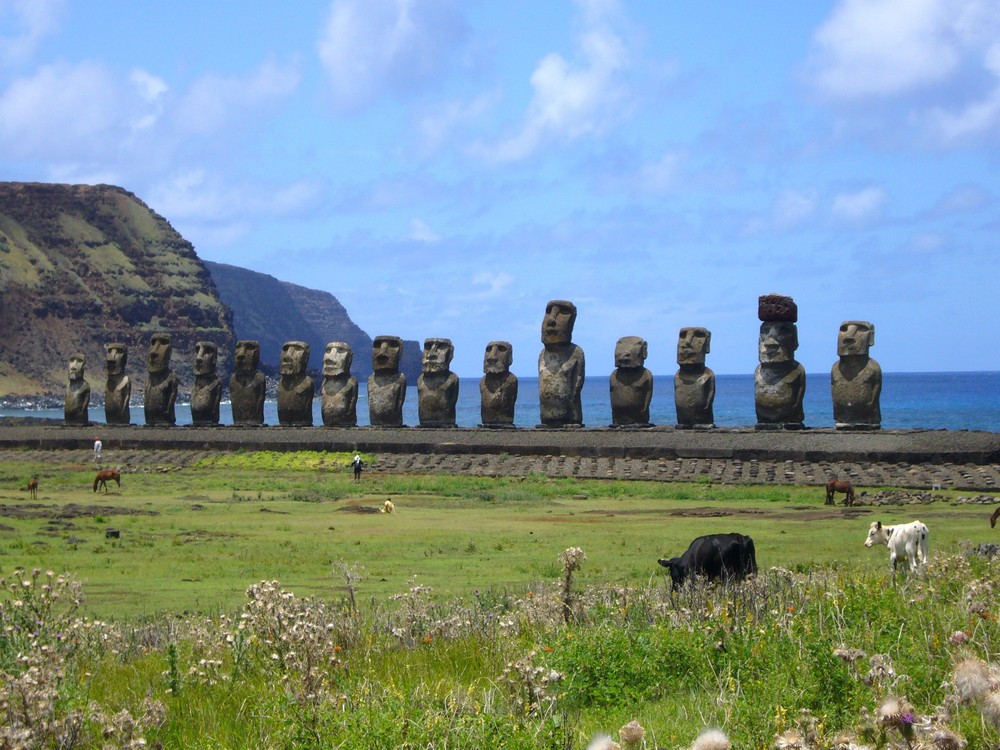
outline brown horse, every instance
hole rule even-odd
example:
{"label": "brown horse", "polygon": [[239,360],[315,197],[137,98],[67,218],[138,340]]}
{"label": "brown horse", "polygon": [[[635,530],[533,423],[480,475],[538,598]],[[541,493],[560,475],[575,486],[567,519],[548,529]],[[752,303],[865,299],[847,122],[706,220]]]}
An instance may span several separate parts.
{"label": "brown horse", "polygon": [[31,480],[27,484],[27,488],[33,500],[37,498],[38,482],[38,476],[33,476]]}
{"label": "brown horse", "polygon": [[826,484],[826,504],[835,504],[834,494],[838,492],[845,494],[845,505],[852,506],[855,501],[855,492],[853,486],[850,481],[844,480],[837,480],[831,479]]}
{"label": "brown horse", "polygon": [[990,519],[991,528],[995,528],[998,519],[1000,519],[1000,508],[997,508],[992,515]]}
{"label": "brown horse", "polygon": [[115,481],[120,490],[120,472],[115,469],[106,469],[97,473],[93,485],[93,491],[97,492],[99,487],[103,486],[107,494],[108,491],[107,481],[111,480]]}

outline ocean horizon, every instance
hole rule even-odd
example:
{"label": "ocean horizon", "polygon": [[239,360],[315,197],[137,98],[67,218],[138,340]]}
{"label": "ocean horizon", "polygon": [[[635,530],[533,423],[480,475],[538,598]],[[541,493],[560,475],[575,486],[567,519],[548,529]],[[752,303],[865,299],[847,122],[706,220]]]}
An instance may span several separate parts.
{"label": "ocean horizon", "polygon": [[[982,372],[884,373],[881,399],[882,429],[932,429],[1000,431],[1000,371]],[[751,427],[756,423],[753,375],[716,375],[715,422],[718,427]],[[808,373],[804,403],[806,428],[830,428],[834,426],[829,374]],[[584,427],[607,427],[611,422],[609,379],[605,376],[588,376],[582,394]],[[677,422],[673,396],[673,374],[665,376],[654,376],[654,388],[650,410],[651,423],[670,427]],[[515,427],[533,429],[539,422],[537,377],[519,377],[519,393],[515,411]],[[479,377],[461,378],[456,417],[458,426],[472,428],[480,424]],[[0,409],[0,416],[63,419],[62,409]],[[419,426],[417,389],[415,383],[408,386],[404,407],[404,423],[408,426]],[[369,425],[366,382],[359,382],[358,425]],[[178,403],[175,410],[178,425],[191,425],[190,405]],[[265,402],[265,424],[278,425],[276,401]],[[132,424],[140,425],[145,422],[142,405],[132,405]],[[91,420],[96,426],[105,422],[103,407],[91,407]],[[228,401],[221,406],[221,424],[232,425],[232,415]],[[313,406],[315,427],[323,427],[318,393]]]}

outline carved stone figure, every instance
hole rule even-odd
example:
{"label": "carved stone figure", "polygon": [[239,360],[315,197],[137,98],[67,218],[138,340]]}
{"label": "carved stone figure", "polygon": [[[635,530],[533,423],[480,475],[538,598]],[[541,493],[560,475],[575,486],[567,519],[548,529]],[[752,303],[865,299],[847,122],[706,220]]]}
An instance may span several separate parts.
{"label": "carved stone figure", "polygon": [[648,353],[647,341],[638,336],[627,336],[619,339],[615,348],[615,360],[616,370],[610,375],[610,395],[612,418],[612,426],[650,426],[649,410],[653,389],[653,374],[643,366]]}
{"label": "carved stone figure", "polygon": [[484,374],[480,382],[481,404],[481,427],[514,427],[515,407],[518,389],[518,379],[510,370],[513,361],[512,346],[508,341],[491,341],[485,348],[483,369]]}
{"label": "carved stone figure", "polygon": [[869,349],[874,343],[874,325],[866,321],[844,321],[840,327],[838,337],[838,349],[839,361],[832,366],[831,379],[834,420],[837,429],[881,429],[880,398],[882,383],[882,373],[880,364],[869,356]]}
{"label": "carved stone figure", "polygon": [[403,406],[406,394],[406,377],[399,370],[403,344],[402,339],[395,336],[378,336],[373,340],[372,361],[374,371],[368,380],[369,423],[374,426],[397,427],[403,426]]}
{"label": "carved stone figure", "polygon": [[220,424],[221,380],[216,373],[218,353],[218,345],[209,341],[196,342],[193,368],[195,379],[191,394],[190,406],[193,426],[208,426]]}
{"label": "carved stone figure", "polygon": [[105,388],[105,415],[107,424],[122,424],[127,425],[131,423],[130,406],[131,382],[125,371],[128,351],[127,347],[124,343],[113,342],[105,345],[106,356],[105,360],[107,377]]}
{"label": "carved stone figure", "polygon": [[145,421],[147,425],[172,425],[176,423],[175,408],[178,386],[176,375],[169,369],[172,350],[172,340],[170,335],[165,333],[156,333],[151,336],[150,345],[147,355],[147,380],[144,390],[144,407]]}
{"label": "carved stone figure", "polygon": [[429,338],[424,341],[422,361],[422,372],[417,381],[419,422],[421,427],[456,427],[456,407],[459,391],[459,377],[449,369],[454,353],[454,348],[451,340],[444,338]]}
{"label": "carved stone figure", "polygon": [[715,373],[705,366],[706,356],[710,351],[711,332],[702,327],[684,327],[679,330],[677,349],[677,362],[679,366],[674,379],[674,394],[678,428],[703,428],[714,427]]}
{"label": "carved stone figure", "polygon": [[70,355],[68,367],[68,376],[69,380],[65,396],[64,411],[64,419],[66,424],[89,424],[90,385],[85,379],[85,355],[79,351]]}
{"label": "carved stone figure", "polygon": [[757,419],[756,429],[802,429],[804,420],[803,403],[806,384],[806,374],[804,368],[793,357],[798,346],[797,329],[797,307],[791,298],[778,295],[766,295],[759,298],[758,316],[761,321],[759,340],[759,364],[755,371],[755,403]]}
{"label": "carved stone figure", "polygon": [[350,372],[353,360],[353,351],[346,342],[329,342],[326,347],[323,360],[323,380],[321,388],[321,412],[323,424],[327,426],[355,426],[357,422],[358,381]]}
{"label": "carved stone figure", "polygon": [[313,422],[313,404],[315,388],[313,379],[306,374],[310,352],[310,346],[302,341],[289,341],[284,343],[279,366],[280,377],[277,389],[277,408],[279,424],[286,426],[311,426]]}
{"label": "carved stone figure", "polygon": [[583,427],[581,393],[585,378],[585,360],[582,348],[572,343],[571,339],[577,313],[576,306],[571,302],[563,300],[552,300],[547,304],[541,330],[541,338],[544,348],[540,353],[538,362],[539,380],[539,399],[541,426],[552,427]]}
{"label": "carved stone figure", "polygon": [[234,358],[234,372],[230,379],[230,398],[234,425],[262,425],[264,421],[264,406],[266,391],[266,378],[258,369],[260,358],[260,346],[257,340],[239,340],[236,344]]}

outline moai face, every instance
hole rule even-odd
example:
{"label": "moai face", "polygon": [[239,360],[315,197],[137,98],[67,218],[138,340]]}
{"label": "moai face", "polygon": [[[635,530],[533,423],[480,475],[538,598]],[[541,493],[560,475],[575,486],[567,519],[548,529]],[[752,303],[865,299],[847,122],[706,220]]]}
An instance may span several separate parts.
{"label": "moai face", "polygon": [[234,359],[235,372],[242,374],[251,374],[258,369],[260,357],[260,347],[258,342],[254,340],[239,340],[236,345]]}
{"label": "moai face", "polygon": [[108,376],[114,376],[124,374],[125,368],[127,361],[127,347],[121,343],[109,343],[105,345],[106,355],[106,368]]}
{"label": "moai face", "polygon": [[402,352],[402,341],[399,337],[391,336],[377,336],[373,342],[372,358],[373,370],[377,372],[393,372],[398,371]]}
{"label": "moai face", "polygon": [[870,346],[874,345],[874,326],[869,321],[846,321],[841,324],[838,335],[838,356],[868,356]]}
{"label": "moai face", "polygon": [[627,336],[619,339],[615,348],[615,366],[619,368],[643,368],[648,349],[646,341],[640,337],[632,336]]}
{"label": "moai face", "polygon": [[304,374],[307,368],[310,351],[308,344],[301,341],[288,341],[283,345],[281,357],[279,365],[279,371],[281,375],[297,375]]}
{"label": "moai face", "polygon": [[350,373],[353,357],[353,352],[350,346],[344,342],[329,342],[326,347],[323,360],[323,372],[324,376],[331,377]]}
{"label": "moai face", "polygon": [[503,341],[492,341],[485,348],[483,370],[485,374],[500,374],[508,372],[512,363],[512,346],[509,342]]}
{"label": "moai face", "polygon": [[454,352],[453,344],[449,339],[441,338],[427,338],[424,343],[422,362],[422,372],[427,373],[440,373],[448,371]]}
{"label": "moai face", "polygon": [[85,355],[80,352],[76,352],[70,355],[68,366],[69,381],[79,381],[84,378],[85,366]]}
{"label": "moai face", "polygon": [[159,373],[166,372],[169,368],[172,349],[171,337],[167,334],[155,334],[151,337],[149,350],[147,357],[147,369],[149,373]]}
{"label": "moai face", "polygon": [[706,359],[705,355],[710,352],[711,333],[703,327],[682,327],[679,332],[677,347],[677,364],[682,365],[704,365]]}
{"label": "moai face", "polygon": [[195,375],[212,375],[216,372],[218,349],[215,343],[207,341],[196,342],[195,349],[194,366],[193,368]]}
{"label": "moai face", "polygon": [[543,344],[557,344],[570,343],[577,313],[576,306],[571,302],[563,300],[553,300],[548,303],[542,325],[541,338]]}
{"label": "moai face", "polygon": [[764,363],[777,363],[794,361],[794,353],[798,345],[796,324],[788,322],[763,322],[760,327],[759,344],[759,362]]}

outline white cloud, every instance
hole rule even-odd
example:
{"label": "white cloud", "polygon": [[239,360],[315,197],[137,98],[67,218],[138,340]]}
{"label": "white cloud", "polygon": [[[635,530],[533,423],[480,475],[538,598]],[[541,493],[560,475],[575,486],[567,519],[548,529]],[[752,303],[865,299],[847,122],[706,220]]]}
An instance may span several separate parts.
{"label": "white cloud", "polygon": [[872,186],[852,193],[842,193],[835,196],[831,206],[831,214],[839,221],[845,224],[856,226],[868,224],[879,217],[887,201],[887,195],[884,189]]}
{"label": "white cloud", "polygon": [[388,94],[405,95],[433,81],[447,66],[466,37],[466,27],[457,3],[450,0],[334,0],[329,18],[318,43],[318,53],[329,79],[333,104],[338,111],[349,113],[357,112]]}
{"label": "white cloud", "polygon": [[434,232],[427,223],[418,218],[412,218],[410,224],[410,229],[409,238],[414,241],[425,243],[435,243],[441,240],[440,235]]}
{"label": "white cloud", "polygon": [[478,272],[473,275],[472,282],[473,286],[482,288],[475,296],[478,299],[484,299],[501,297],[508,294],[514,280],[513,276],[505,272]]}
{"label": "white cloud", "polygon": [[498,162],[508,162],[523,159],[548,142],[572,141],[586,135],[603,132],[609,124],[620,117],[624,91],[619,77],[629,64],[625,42],[611,27],[611,11],[617,10],[616,2],[582,2],[586,26],[578,38],[579,62],[570,62],[558,53],[550,53],[540,61],[530,77],[533,95],[523,122],[516,134],[494,146],[480,147],[481,155]]}
{"label": "white cloud", "polygon": [[774,224],[779,229],[786,230],[800,226],[815,215],[817,207],[817,196],[811,191],[793,191],[789,190],[782,193],[778,198],[773,208]]}
{"label": "white cloud", "polygon": [[16,29],[14,33],[0,37],[0,65],[5,67],[22,63],[31,58],[41,40],[58,29],[66,4],[64,0],[0,0],[0,27],[9,19],[13,20],[12,26]]}

